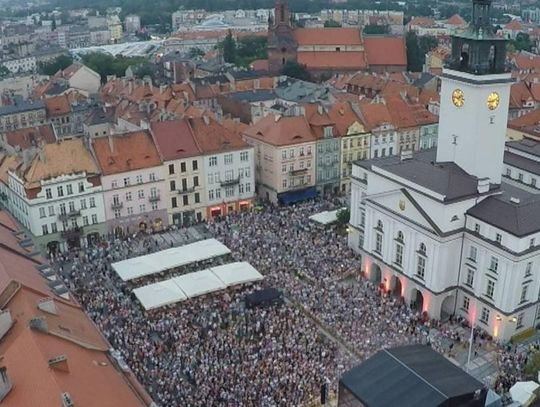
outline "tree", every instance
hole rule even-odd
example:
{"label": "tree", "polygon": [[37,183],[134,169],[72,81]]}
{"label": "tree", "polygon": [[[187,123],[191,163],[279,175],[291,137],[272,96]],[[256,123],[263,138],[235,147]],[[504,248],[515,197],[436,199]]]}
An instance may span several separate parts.
{"label": "tree", "polygon": [[148,62],[146,58],[142,57],[126,57],[119,55],[115,57],[109,54],[100,52],[85,54],[82,59],[83,63],[91,69],[100,74],[102,82],[105,83],[108,75],[114,75],[118,77],[124,77],[126,70],[129,66],[144,64]]}
{"label": "tree", "polygon": [[73,60],[71,56],[67,55],[60,55],[52,61],[47,63],[40,63],[38,68],[40,73],[51,76],[57,73],[58,71],[63,70],[72,64]]}
{"label": "tree", "polygon": [[524,368],[524,372],[527,376],[528,377],[532,378],[537,379],[538,372],[540,371],[540,352],[534,352],[529,358],[528,362]]}
{"label": "tree", "polygon": [[422,70],[423,64],[422,56],[419,45],[418,37],[414,31],[409,31],[406,36],[407,59],[408,65],[407,67],[408,71],[416,72],[420,72]]}
{"label": "tree", "polygon": [[529,34],[520,32],[521,33],[518,33],[515,39],[510,42],[515,48],[516,50],[521,51],[531,51],[532,45],[531,41],[530,40]]}
{"label": "tree", "polygon": [[234,63],[236,59],[236,42],[233,37],[232,33],[229,29],[229,31],[227,35],[223,41],[223,57],[225,62],[228,63]]}
{"label": "tree", "polygon": [[427,53],[436,48],[439,44],[438,40],[436,37],[430,36],[422,36],[418,38],[418,42],[421,56],[425,56]]}
{"label": "tree", "polygon": [[295,61],[287,61],[282,70],[282,75],[288,76],[294,78],[306,81],[311,81],[311,74],[307,71],[306,66],[299,63]]}
{"label": "tree", "polygon": [[4,65],[0,65],[0,77],[4,77],[7,76],[11,73],[8,68],[7,69]]}
{"label": "tree", "polygon": [[333,28],[342,27],[342,24],[334,20],[328,20],[324,22],[324,27],[329,28]]}
{"label": "tree", "polygon": [[350,220],[350,210],[348,209],[343,209],[339,211],[338,211],[336,215],[338,223],[341,225],[343,225],[347,224]]}
{"label": "tree", "polygon": [[391,31],[390,30],[388,25],[366,25],[363,30],[363,33],[369,35],[369,34],[378,35],[382,35],[387,34]]}
{"label": "tree", "polygon": [[205,52],[201,49],[197,47],[194,47],[189,50],[189,58],[196,58],[203,57],[205,54]]}

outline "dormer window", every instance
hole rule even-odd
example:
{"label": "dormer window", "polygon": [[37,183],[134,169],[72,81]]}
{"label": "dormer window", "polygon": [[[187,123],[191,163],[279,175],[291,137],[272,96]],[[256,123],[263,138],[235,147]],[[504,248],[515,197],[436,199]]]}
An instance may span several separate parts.
{"label": "dormer window", "polygon": [[324,137],[327,138],[332,138],[333,136],[333,128],[330,126],[324,128]]}

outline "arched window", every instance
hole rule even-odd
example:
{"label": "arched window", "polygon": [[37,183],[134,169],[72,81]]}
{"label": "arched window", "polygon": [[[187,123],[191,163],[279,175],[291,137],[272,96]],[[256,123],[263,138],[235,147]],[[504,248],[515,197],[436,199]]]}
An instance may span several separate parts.
{"label": "arched window", "polygon": [[281,4],[283,5],[280,5],[280,22],[283,23],[285,22],[285,5]]}
{"label": "arched window", "polygon": [[419,252],[425,256],[426,254],[426,247],[424,243],[421,243],[419,247]]}
{"label": "arched window", "polygon": [[469,44],[465,43],[467,44],[463,44],[461,51],[460,66],[463,70],[464,69],[468,68],[469,62]]}
{"label": "arched window", "polygon": [[377,229],[378,229],[382,232],[384,231],[383,226],[383,224],[381,220],[378,220],[377,225]]}
{"label": "arched window", "polygon": [[493,72],[495,70],[496,58],[496,50],[495,45],[491,45],[489,55],[488,62],[489,60],[489,68],[490,72]]}
{"label": "arched window", "polygon": [[404,240],[404,236],[402,232],[400,231],[398,231],[397,238],[397,240],[403,242]]}
{"label": "arched window", "polygon": [[398,231],[395,244],[395,259],[394,261],[397,266],[402,267],[403,263],[404,243],[404,236],[402,232]]}

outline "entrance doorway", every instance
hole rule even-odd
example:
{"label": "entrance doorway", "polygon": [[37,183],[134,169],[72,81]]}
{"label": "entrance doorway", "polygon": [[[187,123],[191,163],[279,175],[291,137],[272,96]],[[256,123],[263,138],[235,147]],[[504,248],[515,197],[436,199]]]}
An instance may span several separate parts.
{"label": "entrance doorway", "polygon": [[382,276],[382,272],[380,267],[376,264],[372,264],[371,266],[371,270],[369,280],[374,283],[378,284],[381,282]]}
{"label": "entrance doorway", "polygon": [[447,321],[454,313],[455,299],[456,299],[455,295],[450,295],[444,299],[441,306],[441,310],[440,319],[443,321]]}
{"label": "entrance doorway", "polygon": [[402,296],[402,285],[401,281],[398,277],[394,276],[392,276],[390,284],[391,289],[391,293],[393,296],[400,297]]}
{"label": "entrance doorway", "polygon": [[421,291],[417,289],[413,289],[411,297],[411,308],[416,310],[421,311],[423,310],[423,306],[424,300],[423,295]]}

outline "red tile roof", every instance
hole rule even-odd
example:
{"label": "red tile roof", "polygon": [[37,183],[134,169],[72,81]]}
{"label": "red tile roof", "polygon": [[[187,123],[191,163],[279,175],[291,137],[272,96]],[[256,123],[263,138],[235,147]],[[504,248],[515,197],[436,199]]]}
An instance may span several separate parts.
{"label": "red tile roof", "polygon": [[251,68],[254,70],[260,70],[267,71],[269,67],[269,64],[268,59],[258,59],[260,60],[256,60],[251,63]]}
{"label": "red tile roof", "polygon": [[243,140],[240,135],[211,118],[205,116],[201,118],[193,118],[187,119],[195,139],[203,153],[209,154],[242,149],[249,147]]}
{"label": "red tile roof", "polygon": [[446,22],[446,24],[456,26],[463,26],[467,25],[467,23],[459,14],[455,14],[449,18]]}
{"label": "red tile roof", "polygon": [[364,43],[368,64],[370,67],[379,66],[407,66],[407,59],[405,41],[404,37],[378,36],[366,36],[364,39]]}
{"label": "red tile roof", "polygon": [[45,125],[20,129],[8,132],[5,135],[5,142],[12,147],[18,147],[22,150],[35,146],[37,147],[41,142],[48,144],[56,142],[56,137],[52,125],[49,124]]}
{"label": "red tile roof", "polygon": [[301,144],[311,142],[315,142],[316,138],[304,116],[285,117],[269,115],[248,128],[244,132],[245,135],[275,146],[283,146]]}
{"label": "red tile roof", "polygon": [[504,26],[504,29],[509,30],[515,31],[519,31],[523,29],[523,26],[521,22],[516,19],[515,19],[511,21]]}
{"label": "red tile roof", "polygon": [[394,98],[386,101],[387,108],[392,118],[392,121],[395,127],[402,129],[405,128],[416,127],[417,125],[416,119],[411,108],[405,101],[400,98]]}
{"label": "red tile roof", "polygon": [[540,123],[540,109],[536,109],[522,116],[512,120],[508,122],[508,127],[518,130],[527,128],[532,126],[537,127]]}
{"label": "red tile roof", "polygon": [[383,103],[376,103],[366,102],[359,105],[364,120],[366,124],[368,130],[370,131],[385,124],[392,124],[392,118],[388,110],[387,106]]}
{"label": "red tile roof", "polygon": [[168,161],[198,156],[203,154],[194,137],[190,126],[186,118],[181,120],[175,120],[151,123],[151,129],[156,145],[161,156],[164,161]]}
{"label": "red tile roof", "polygon": [[431,18],[419,16],[420,17],[413,17],[409,23],[407,24],[410,26],[429,27],[433,27],[435,24],[435,20]]}
{"label": "red tile roof", "polygon": [[299,46],[320,45],[361,45],[362,41],[361,37],[360,30],[356,28],[299,28],[294,31],[294,36]]}
{"label": "red tile roof", "polygon": [[333,68],[335,69],[358,70],[366,68],[366,60],[363,52],[348,52],[326,51],[311,51],[307,52],[303,51],[298,53],[298,63],[305,65],[310,69],[324,69]]}
{"label": "red tile roof", "polygon": [[159,154],[150,134],[146,131],[139,131],[130,133],[99,137],[92,140],[93,147],[95,155],[103,175],[108,175],[131,171],[140,169],[156,167],[161,165],[161,161]]}
{"label": "red tile roof", "polygon": [[531,92],[527,86],[524,82],[517,82],[512,84],[511,88],[510,97],[510,108],[522,108],[524,104],[533,99]]}
{"label": "red tile roof", "polygon": [[69,114],[71,111],[71,106],[67,95],[62,95],[58,96],[52,97],[45,99],[45,105],[48,116],[63,116]]}
{"label": "red tile roof", "polygon": [[356,113],[353,109],[351,103],[347,102],[336,102],[330,109],[328,113],[329,117],[335,124],[335,128],[339,136],[346,136],[350,126],[356,122],[363,124],[361,119]]}

